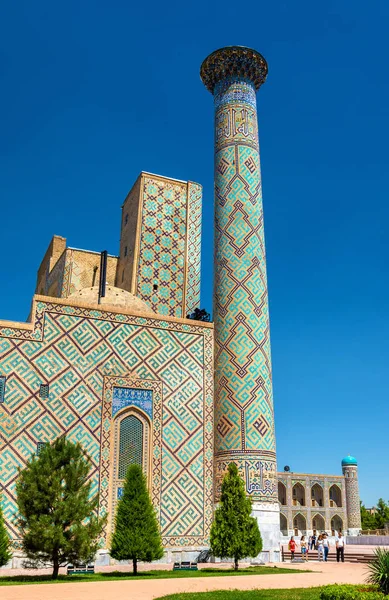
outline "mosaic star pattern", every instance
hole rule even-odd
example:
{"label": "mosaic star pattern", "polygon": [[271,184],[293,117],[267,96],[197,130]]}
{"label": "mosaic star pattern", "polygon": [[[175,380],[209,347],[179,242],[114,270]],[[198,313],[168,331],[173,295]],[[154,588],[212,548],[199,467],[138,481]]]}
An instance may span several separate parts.
{"label": "mosaic star pattern", "polygon": [[[204,83],[213,91],[215,98],[215,288],[214,299],[215,342],[215,490],[218,495],[224,471],[233,459],[246,481],[246,491],[255,501],[277,502],[276,462],[270,348],[268,302],[259,152],[254,84],[238,75],[216,80],[214,71],[209,75],[205,61],[201,72]],[[236,53],[234,53],[232,68],[236,68]],[[248,67],[246,54],[244,65],[245,73]],[[218,58],[211,55],[213,63]]]}
{"label": "mosaic star pattern", "polygon": [[[60,299],[49,302],[35,302],[32,311],[33,325],[0,327],[0,374],[7,376],[5,400],[0,406],[0,487],[3,497],[4,513],[12,538],[19,537],[12,518],[16,510],[15,487],[18,467],[22,467],[36,449],[38,442],[49,442],[64,434],[71,440],[80,442],[91,458],[93,467],[90,474],[93,492],[99,492],[101,513],[110,509],[112,486],[110,466],[115,418],[114,413],[118,402],[131,404],[131,398],[117,392],[113,406],[113,387],[126,387],[150,390],[152,394],[152,456],[150,472],[152,498],[158,512],[165,546],[202,546],[207,544],[213,509],[213,333],[211,328],[184,324],[68,305]],[[48,400],[39,397],[40,383],[49,382],[50,390]],[[140,407],[139,395],[133,403]],[[145,393],[143,402],[151,397]]]}

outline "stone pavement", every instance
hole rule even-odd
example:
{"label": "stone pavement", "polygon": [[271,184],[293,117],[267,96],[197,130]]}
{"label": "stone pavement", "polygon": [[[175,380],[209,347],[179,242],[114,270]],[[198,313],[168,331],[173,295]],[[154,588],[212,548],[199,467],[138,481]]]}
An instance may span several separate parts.
{"label": "stone pavement", "polygon": [[[307,567],[314,572],[308,573],[292,573],[288,574],[252,575],[196,578],[111,581],[102,582],[29,585],[21,586],[8,586],[0,587],[0,600],[151,600],[164,595],[182,592],[195,592],[228,589],[274,589],[318,586],[333,583],[363,583],[366,576],[366,565],[347,563],[312,563]],[[304,569],[306,565],[293,565],[293,568]],[[283,564],[287,567],[292,565]]]}

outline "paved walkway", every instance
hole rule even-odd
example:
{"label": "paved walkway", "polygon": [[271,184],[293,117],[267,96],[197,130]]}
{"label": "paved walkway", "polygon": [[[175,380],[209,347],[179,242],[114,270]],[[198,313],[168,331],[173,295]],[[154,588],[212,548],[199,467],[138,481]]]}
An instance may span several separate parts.
{"label": "paved walkway", "polygon": [[[318,586],[333,583],[363,583],[366,576],[366,565],[346,563],[310,563],[309,568],[314,572],[308,573],[297,573],[283,574],[230,576],[218,577],[147,580],[133,580],[81,583],[49,584],[18,586],[9,586],[0,587],[0,600],[151,600],[164,595],[182,592],[195,592],[226,589],[274,589]],[[297,565],[292,568],[304,568],[306,565]]]}

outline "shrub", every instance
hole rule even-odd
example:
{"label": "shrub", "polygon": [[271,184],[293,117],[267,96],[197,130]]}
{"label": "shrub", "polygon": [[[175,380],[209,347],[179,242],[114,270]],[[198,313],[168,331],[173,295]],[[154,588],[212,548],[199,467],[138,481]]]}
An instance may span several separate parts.
{"label": "shrub", "polygon": [[384,596],[381,592],[374,589],[369,590],[363,589],[362,591],[359,587],[351,585],[341,585],[335,584],[321,588],[320,596],[320,600],[383,600]]}
{"label": "shrub", "polygon": [[382,593],[388,595],[389,593],[389,550],[387,549],[378,547],[375,551],[373,560],[368,565],[369,574],[367,579],[368,583],[378,586]]}

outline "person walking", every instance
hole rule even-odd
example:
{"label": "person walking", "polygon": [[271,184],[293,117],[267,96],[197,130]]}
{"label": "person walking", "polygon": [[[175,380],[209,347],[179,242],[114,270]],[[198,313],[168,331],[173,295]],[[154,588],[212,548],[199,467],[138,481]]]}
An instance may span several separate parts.
{"label": "person walking", "polygon": [[313,550],[315,549],[316,545],[316,534],[314,533],[311,537],[311,544],[310,549]]}
{"label": "person walking", "polygon": [[324,561],[327,562],[330,546],[330,542],[326,533],[323,537],[324,556]]}
{"label": "person walking", "polygon": [[288,548],[291,553],[291,563],[294,559],[294,557],[296,549],[296,543],[293,536],[290,539],[288,546]]}
{"label": "person walking", "polygon": [[324,553],[323,536],[324,535],[320,534],[317,540],[318,559],[320,563],[320,561],[324,560]]}
{"label": "person walking", "polygon": [[304,534],[301,538],[300,543],[302,558],[304,561],[308,561],[308,545],[309,545],[305,539],[305,538]]}
{"label": "person walking", "polygon": [[339,533],[338,538],[336,542],[336,552],[337,562],[344,562],[344,556],[345,540],[342,535],[343,534]]}

